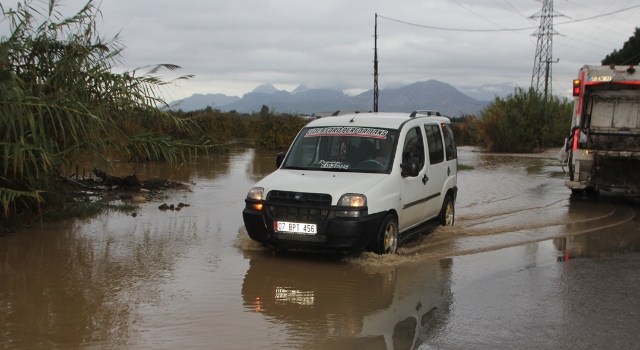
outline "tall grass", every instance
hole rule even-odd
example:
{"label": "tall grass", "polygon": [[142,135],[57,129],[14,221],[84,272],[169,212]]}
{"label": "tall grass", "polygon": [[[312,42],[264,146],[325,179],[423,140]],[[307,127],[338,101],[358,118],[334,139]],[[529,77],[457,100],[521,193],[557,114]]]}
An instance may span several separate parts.
{"label": "tall grass", "polygon": [[[157,108],[164,103],[161,89],[168,83],[155,76],[159,69],[177,70],[178,66],[171,64],[162,64],[120,73],[112,72],[121,59],[123,48],[117,36],[107,40],[99,36],[96,29],[96,19],[100,14],[95,2],[91,0],[75,15],[65,18],[57,11],[58,1],[39,2],[26,0],[17,4],[17,9],[2,8],[4,20],[10,27],[9,35],[0,38],[0,163],[0,200],[6,217],[20,208],[38,206],[45,198],[46,194],[55,191],[55,183],[64,168],[91,168],[95,166],[108,168],[111,157],[159,159],[175,163],[189,155],[184,146],[191,146],[189,142],[177,141],[163,132],[162,127],[179,131],[184,135],[189,134],[189,123]],[[189,75],[177,79],[189,79]]]}

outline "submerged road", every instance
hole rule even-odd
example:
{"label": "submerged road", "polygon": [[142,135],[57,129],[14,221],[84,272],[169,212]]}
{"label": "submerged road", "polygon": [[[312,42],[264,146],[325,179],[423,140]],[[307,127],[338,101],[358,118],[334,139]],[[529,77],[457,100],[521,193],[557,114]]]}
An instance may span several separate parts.
{"label": "submerged road", "polygon": [[123,175],[136,171],[140,178],[161,177],[193,182],[190,191],[167,192],[162,202],[191,204],[180,211],[160,211],[156,202],[143,205],[133,213],[110,212],[91,219],[60,223],[0,237],[0,349],[175,349],[370,349],[569,348],[640,348],[640,295],[640,201],[636,198],[603,192],[599,197],[572,196],[563,184],[563,172],[551,154],[534,157],[482,154],[469,147],[459,148],[460,163],[474,167],[459,173],[459,196],[456,205],[456,225],[408,241],[395,256],[379,256],[369,253],[343,258],[303,254],[273,254],[248,239],[242,225],[241,213],[248,188],[275,168],[275,153],[244,149],[200,159],[195,166],[174,170],[158,164],[137,165],[121,164],[118,169]]}

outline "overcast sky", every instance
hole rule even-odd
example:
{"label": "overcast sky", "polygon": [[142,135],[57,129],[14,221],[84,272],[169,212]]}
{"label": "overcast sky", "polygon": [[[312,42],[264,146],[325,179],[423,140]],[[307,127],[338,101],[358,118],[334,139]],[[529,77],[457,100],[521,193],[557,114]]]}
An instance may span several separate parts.
{"label": "overcast sky", "polygon": [[[124,64],[127,69],[158,63],[173,63],[183,67],[178,73],[196,75],[192,80],[181,82],[166,99],[170,101],[197,93],[218,93],[241,96],[263,83],[272,83],[279,89],[290,91],[303,82],[310,88],[323,87],[341,89],[351,94],[373,88],[374,25],[375,13],[386,18],[378,18],[379,87],[383,88],[434,79],[459,87],[479,87],[483,85],[512,83],[522,87],[530,87],[536,47],[536,37],[532,36],[540,22],[529,17],[542,9],[542,2],[531,0],[282,0],[103,0],[100,6],[103,17],[100,26],[101,36],[112,36],[118,32],[125,47]],[[639,0],[555,0],[554,11],[567,16],[554,18],[556,35],[553,42],[553,57],[560,62],[553,64],[553,92],[559,95],[570,88],[579,68],[585,64],[596,64],[614,49],[619,49],[640,24],[640,7],[606,16],[601,15],[640,5]],[[469,32],[423,28],[395,22],[387,18],[434,27],[480,30],[528,28],[523,30],[492,32]],[[72,14],[85,3],[77,0],[61,0],[61,12]],[[566,24],[561,23],[593,17],[599,18]],[[161,77],[170,78],[171,73],[161,72]],[[1,1],[6,10],[9,1]]]}

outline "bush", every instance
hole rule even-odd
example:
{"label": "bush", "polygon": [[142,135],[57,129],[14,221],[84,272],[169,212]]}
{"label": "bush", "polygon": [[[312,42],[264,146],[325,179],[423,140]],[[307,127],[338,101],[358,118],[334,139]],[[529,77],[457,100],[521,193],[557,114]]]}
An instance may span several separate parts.
{"label": "bush", "polygon": [[477,136],[473,127],[469,121],[470,115],[464,115],[458,118],[451,118],[451,125],[457,145],[477,145]]}
{"label": "bush", "polygon": [[256,145],[261,148],[272,149],[283,149],[288,147],[293,141],[298,132],[306,125],[307,121],[297,116],[285,115],[268,115],[252,119],[251,124],[251,133]]}
{"label": "bush", "polygon": [[541,94],[532,89],[526,90],[519,88],[504,99],[498,97],[480,112],[480,117],[470,116],[469,118],[471,133],[476,135],[478,143],[489,151],[496,152],[530,152],[556,146],[561,146],[570,128],[572,111],[572,103],[567,98],[551,97],[545,100]]}

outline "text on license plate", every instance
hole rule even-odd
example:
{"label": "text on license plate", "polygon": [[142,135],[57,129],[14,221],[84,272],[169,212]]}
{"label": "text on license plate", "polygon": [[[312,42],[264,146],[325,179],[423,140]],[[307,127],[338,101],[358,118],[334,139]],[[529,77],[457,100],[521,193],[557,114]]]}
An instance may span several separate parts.
{"label": "text on license plate", "polygon": [[317,234],[317,224],[310,224],[289,222],[279,221],[274,221],[274,230],[278,232],[286,232],[304,235],[313,235]]}

